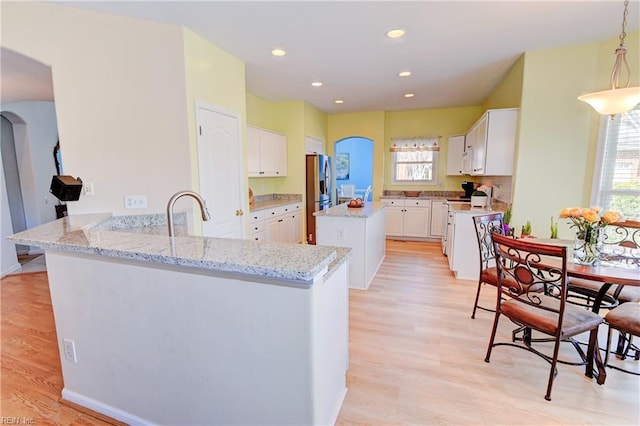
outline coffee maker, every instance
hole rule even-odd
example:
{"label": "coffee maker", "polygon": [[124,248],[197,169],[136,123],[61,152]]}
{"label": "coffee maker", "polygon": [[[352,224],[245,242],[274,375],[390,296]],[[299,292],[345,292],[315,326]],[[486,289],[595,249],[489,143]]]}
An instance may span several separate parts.
{"label": "coffee maker", "polygon": [[461,185],[461,186],[465,192],[464,196],[460,197],[462,198],[471,200],[470,199],[476,187],[476,182],[470,181],[463,181]]}

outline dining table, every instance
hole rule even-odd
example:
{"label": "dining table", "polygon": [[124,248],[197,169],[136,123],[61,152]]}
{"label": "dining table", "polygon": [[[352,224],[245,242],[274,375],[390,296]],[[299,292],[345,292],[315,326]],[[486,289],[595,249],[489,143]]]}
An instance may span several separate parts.
{"label": "dining table", "polygon": [[[531,242],[556,245],[562,245],[568,248],[567,253],[567,276],[594,281],[602,284],[595,297],[591,309],[595,313],[599,312],[602,302],[612,286],[640,286],[640,267],[638,263],[640,256],[640,249],[627,247],[624,251],[616,250],[609,247],[604,247],[596,264],[592,265],[585,265],[574,262],[573,253],[573,240],[557,239],[535,238]],[[603,385],[607,377],[604,365],[598,351],[594,351],[597,383]],[[587,369],[585,376],[594,378],[594,372]]]}

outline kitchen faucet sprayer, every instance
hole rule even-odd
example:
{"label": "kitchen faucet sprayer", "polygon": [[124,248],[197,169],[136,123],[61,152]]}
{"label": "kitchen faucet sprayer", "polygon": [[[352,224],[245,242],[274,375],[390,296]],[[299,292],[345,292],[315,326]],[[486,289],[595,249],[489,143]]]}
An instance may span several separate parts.
{"label": "kitchen faucet sprayer", "polygon": [[188,191],[180,191],[171,196],[168,203],[167,208],[167,216],[168,230],[169,236],[174,236],[174,232],[173,211],[174,205],[178,199],[184,196],[189,196],[195,199],[198,203],[200,207],[201,211],[201,216],[204,221],[208,221],[211,217],[207,209],[205,200],[196,192],[186,190]]}

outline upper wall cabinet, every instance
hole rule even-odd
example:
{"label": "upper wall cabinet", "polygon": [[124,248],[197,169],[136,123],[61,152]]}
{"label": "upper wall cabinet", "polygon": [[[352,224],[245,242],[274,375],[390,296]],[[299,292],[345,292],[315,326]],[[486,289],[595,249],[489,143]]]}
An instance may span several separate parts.
{"label": "upper wall cabinet", "polygon": [[248,177],[283,177],[287,175],[287,137],[284,135],[267,130],[248,126],[247,128],[248,148]]}
{"label": "upper wall cabinet", "polygon": [[325,144],[323,140],[310,136],[305,136],[305,148],[306,154],[316,154],[325,155]]}
{"label": "upper wall cabinet", "polygon": [[465,170],[463,162],[465,146],[465,135],[458,135],[456,136],[452,136],[448,138],[447,170],[447,175],[461,175],[465,174]]}
{"label": "upper wall cabinet", "polygon": [[497,109],[495,110],[487,110],[468,132],[465,139],[464,165],[466,174],[477,175],[512,176],[517,125],[518,109]]}

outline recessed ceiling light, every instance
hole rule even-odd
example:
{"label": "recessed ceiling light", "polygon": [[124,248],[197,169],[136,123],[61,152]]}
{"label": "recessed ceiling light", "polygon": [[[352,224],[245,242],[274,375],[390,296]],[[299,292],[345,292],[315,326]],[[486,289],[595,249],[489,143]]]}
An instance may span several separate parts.
{"label": "recessed ceiling light", "polygon": [[414,97],[414,94],[412,93],[408,93],[403,96],[406,98],[410,98]]}
{"label": "recessed ceiling light", "polygon": [[271,51],[271,54],[274,56],[285,56],[287,52],[281,49],[275,49]]}
{"label": "recessed ceiling light", "polygon": [[392,38],[397,38],[401,37],[405,35],[405,31],[401,29],[395,29],[391,30],[386,33],[387,37]]}
{"label": "recessed ceiling light", "polygon": [[334,101],[334,103],[339,104],[343,104],[344,102],[343,100],[339,99],[338,99]]}
{"label": "recessed ceiling light", "polygon": [[323,83],[321,82],[312,82],[311,85],[315,87],[319,87],[323,85]]}
{"label": "recessed ceiling light", "polygon": [[409,71],[401,71],[403,72],[399,72],[398,75],[400,77],[407,77],[411,75],[412,73]]}

